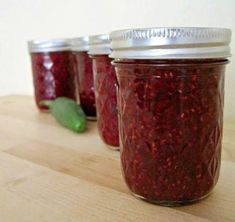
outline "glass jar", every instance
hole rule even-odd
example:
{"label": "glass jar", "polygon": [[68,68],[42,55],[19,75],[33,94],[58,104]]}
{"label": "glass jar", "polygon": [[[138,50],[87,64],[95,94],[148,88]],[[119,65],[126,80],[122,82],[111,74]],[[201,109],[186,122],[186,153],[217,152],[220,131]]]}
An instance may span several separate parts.
{"label": "glass jar", "polygon": [[117,102],[116,89],[117,81],[115,72],[114,68],[111,63],[112,59],[109,58],[110,50],[110,42],[109,35],[99,35],[91,36],[89,41],[90,43],[89,54],[91,55],[93,62],[93,68],[95,87],[95,93],[96,101],[98,130],[101,137],[105,144],[110,148],[115,150],[119,149],[118,121],[117,106]]}
{"label": "glass jar", "polygon": [[75,87],[73,65],[72,54],[70,48],[70,42],[66,39],[53,39],[49,40],[34,40],[28,42],[29,51],[31,56],[32,69],[34,86],[35,97],[36,103],[39,109],[45,111],[49,109],[44,106],[39,104],[41,100],[53,100],[58,97],[67,97],[71,99],[76,100],[75,91]]}
{"label": "glass jar", "polygon": [[230,30],[226,29],[202,28],[151,28],[147,29],[125,30],[111,33],[113,51],[111,57],[115,58],[114,63],[118,80],[118,105],[120,126],[121,160],[123,174],[128,187],[134,195],[147,201],[162,205],[171,206],[187,204],[202,199],[210,193],[217,182],[220,170],[221,146],[223,126],[224,80],[225,64],[229,63],[226,58],[231,55],[229,45],[231,34]]}
{"label": "glass jar", "polygon": [[87,37],[78,37],[80,38],[75,38],[71,40],[71,41],[73,52],[74,57],[77,68],[75,69],[76,71],[76,75],[77,87],[79,98],[80,104],[89,120],[96,120],[96,110],[95,101],[94,84],[92,66],[92,60],[89,56],[88,54],[89,44],[89,38]]}

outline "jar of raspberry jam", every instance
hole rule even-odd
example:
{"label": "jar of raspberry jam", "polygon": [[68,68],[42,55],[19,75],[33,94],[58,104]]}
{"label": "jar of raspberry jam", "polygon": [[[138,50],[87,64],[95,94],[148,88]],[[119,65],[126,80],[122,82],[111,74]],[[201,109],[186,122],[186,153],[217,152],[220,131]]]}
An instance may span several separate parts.
{"label": "jar of raspberry jam", "polygon": [[28,46],[31,57],[33,78],[35,95],[36,103],[39,109],[43,111],[49,110],[44,106],[39,104],[41,100],[53,100],[58,97],[67,97],[71,99],[76,100],[75,91],[75,85],[74,78],[75,74],[73,69],[73,65],[72,54],[70,48],[70,41],[66,39],[52,39],[48,40],[34,40],[28,42]]}
{"label": "jar of raspberry jam", "polygon": [[75,63],[77,67],[75,70],[76,70],[76,81],[80,104],[82,107],[86,115],[88,120],[96,120],[96,110],[95,101],[94,84],[93,77],[92,64],[92,60],[89,56],[88,54],[89,44],[89,37],[78,37],[80,38],[75,38],[71,40],[71,43],[74,57]]}
{"label": "jar of raspberry jam", "polygon": [[231,31],[227,29],[213,28],[149,28],[144,29],[124,30],[111,33],[112,56],[118,80],[118,106],[120,129],[120,142],[122,171],[128,187],[135,196],[152,203],[168,206],[182,205],[194,202],[204,198],[210,193],[216,184],[219,176],[221,153],[221,146],[223,126],[224,80],[225,66],[228,62],[227,58],[230,54],[230,45]]}
{"label": "jar of raspberry jam", "polygon": [[111,63],[111,59],[109,55],[111,51],[110,48],[110,42],[109,35],[104,34],[100,35],[90,36],[89,41],[90,44],[89,53],[91,55],[93,62],[93,69],[95,88],[97,115],[98,130],[101,137],[105,144],[107,144],[110,148],[115,150],[119,149],[118,123],[117,104],[116,88],[117,82],[116,76],[114,68]]}

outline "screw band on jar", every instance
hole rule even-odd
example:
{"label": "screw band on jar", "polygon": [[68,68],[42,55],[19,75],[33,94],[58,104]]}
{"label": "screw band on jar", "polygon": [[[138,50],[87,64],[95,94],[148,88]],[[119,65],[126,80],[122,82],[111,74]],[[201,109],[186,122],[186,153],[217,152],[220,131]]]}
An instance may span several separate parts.
{"label": "screw band on jar", "polygon": [[[118,81],[118,105],[120,126],[121,162],[124,178],[129,188],[134,195],[147,201],[163,205],[172,206],[191,203],[206,197],[212,190],[217,182],[219,175],[221,152],[221,146],[223,126],[224,82],[225,64],[229,61],[225,59],[230,55],[229,44],[232,33],[226,29],[194,28],[170,28],[156,28],[148,29],[119,31],[111,33],[112,45],[112,55]],[[206,47],[216,49],[213,54],[200,50],[203,41]],[[182,48],[196,48],[192,53],[182,53]],[[168,50],[167,54],[158,49],[164,48]],[[218,43],[222,47],[215,47]],[[196,50],[199,42],[200,48]],[[183,42],[187,40],[190,44]],[[207,39],[204,37],[207,32]]]}
{"label": "screw band on jar", "polygon": [[70,40],[68,39],[40,39],[36,40],[28,41],[28,49],[30,53],[43,52],[47,52],[62,51],[66,51],[70,50]]}
{"label": "screw band on jar", "polygon": [[109,34],[102,34],[98,35],[94,35],[89,37],[89,42],[90,46],[89,50],[89,54],[94,55],[109,55],[111,52],[111,42]]}
{"label": "screw band on jar", "polygon": [[109,57],[110,51],[110,40],[109,35],[103,34],[105,35],[100,35],[90,36],[89,43],[90,41],[90,46],[89,53],[93,61],[93,69],[95,85],[95,90],[97,113],[97,123],[98,129],[100,136],[104,142],[106,144],[112,149],[119,149],[118,119],[117,108],[117,104],[116,87],[117,81],[114,68],[111,63],[112,59]]}
{"label": "screw band on jar", "polygon": [[186,27],[164,27],[162,28],[155,28],[137,29],[123,30],[112,32],[111,34],[112,44],[111,42],[112,50],[111,57],[116,58],[149,59],[181,59],[188,58],[186,59],[215,58],[223,58],[231,56],[229,44],[231,40],[231,30],[222,28]]}
{"label": "screw band on jar", "polygon": [[32,69],[34,84],[35,98],[37,106],[41,110],[48,110],[48,108],[44,106],[39,104],[41,100],[53,100],[58,97],[67,97],[76,100],[75,91],[74,76],[75,74],[73,68],[74,64],[73,63],[72,54],[70,48],[70,43],[68,39],[47,39],[43,40],[34,40],[28,42],[28,48],[30,53],[32,65]]}
{"label": "screw band on jar", "polygon": [[82,36],[84,37],[79,37],[70,39],[70,43],[72,51],[88,51],[89,49],[89,37],[87,36]]}

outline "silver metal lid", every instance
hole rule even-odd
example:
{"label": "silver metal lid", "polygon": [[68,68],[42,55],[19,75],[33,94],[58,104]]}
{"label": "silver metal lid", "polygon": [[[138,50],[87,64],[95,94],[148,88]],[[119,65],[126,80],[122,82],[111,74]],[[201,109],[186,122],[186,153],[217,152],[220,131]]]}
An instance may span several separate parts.
{"label": "silver metal lid", "polygon": [[71,49],[74,51],[88,51],[89,49],[89,37],[87,36],[82,36],[84,37],[79,37],[71,39],[70,41],[71,45]]}
{"label": "silver metal lid", "polygon": [[70,50],[70,40],[68,39],[40,39],[36,40],[28,41],[28,48],[29,52],[50,52],[61,51]]}
{"label": "silver metal lid", "polygon": [[98,35],[94,35],[89,37],[89,44],[90,46],[89,51],[88,53],[92,55],[100,55],[104,54],[107,55],[111,53],[111,42],[109,34],[102,34]]}
{"label": "silver metal lid", "polygon": [[133,29],[115,31],[110,34],[112,52],[110,57],[114,58],[149,59],[170,59],[211,58],[225,58],[231,56],[230,49],[231,33],[231,29],[217,28],[195,27],[164,27],[160,28]]}

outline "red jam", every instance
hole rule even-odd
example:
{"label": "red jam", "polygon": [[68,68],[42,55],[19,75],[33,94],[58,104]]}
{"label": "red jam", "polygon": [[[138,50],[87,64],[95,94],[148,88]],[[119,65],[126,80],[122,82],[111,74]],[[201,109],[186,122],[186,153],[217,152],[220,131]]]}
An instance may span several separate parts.
{"label": "red jam", "polygon": [[92,68],[92,60],[89,56],[86,51],[83,51],[79,52],[74,52],[76,57],[77,67],[77,82],[80,100],[80,103],[84,111],[88,118],[95,118],[96,116],[95,98],[94,89],[93,73]]}
{"label": "red jam", "polygon": [[121,162],[126,183],[134,194],[148,201],[166,205],[184,204],[195,201],[204,197],[211,191],[217,182],[219,176],[223,122],[224,86],[224,75],[226,60],[170,60],[166,61],[152,60],[120,60],[115,63],[118,80],[118,107],[120,118]]}
{"label": "red jam", "polygon": [[97,115],[98,127],[99,133],[104,142],[109,145],[117,147],[119,144],[118,125],[117,102],[116,89],[117,81],[115,72],[114,68],[111,64],[111,59],[106,55],[97,55],[92,57],[93,61],[93,66],[95,83],[96,99]]}
{"label": "red jam", "polygon": [[48,108],[39,104],[40,100],[52,100],[58,97],[67,97],[75,100],[75,88],[73,64],[72,55],[70,51],[58,51],[56,52],[41,52],[31,53],[32,68],[35,91],[35,96],[37,105],[39,109],[43,110],[47,110]]}

